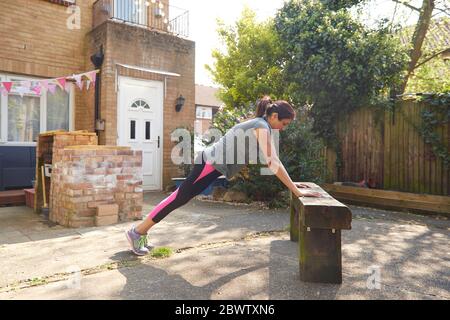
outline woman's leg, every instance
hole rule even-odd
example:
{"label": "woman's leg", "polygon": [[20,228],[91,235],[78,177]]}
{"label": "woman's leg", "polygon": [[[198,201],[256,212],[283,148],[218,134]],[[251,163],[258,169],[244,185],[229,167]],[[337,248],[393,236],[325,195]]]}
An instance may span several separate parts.
{"label": "woman's leg", "polygon": [[145,221],[138,225],[135,229],[136,232],[142,235],[146,234],[149,229],[168,215],[169,213],[185,204],[205,189],[221,175],[211,164],[203,163],[201,164],[196,164],[190,174],[177,190],[175,191],[168,197],[159,203],[150,213]]}

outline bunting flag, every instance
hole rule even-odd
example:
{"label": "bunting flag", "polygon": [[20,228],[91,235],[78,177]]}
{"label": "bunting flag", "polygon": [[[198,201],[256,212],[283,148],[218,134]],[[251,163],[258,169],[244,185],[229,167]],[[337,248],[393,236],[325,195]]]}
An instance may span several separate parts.
{"label": "bunting flag", "polygon": [[84,75],[90,80],[87,80],[87,83],[89,83],[88,89],[89,91],[89,88],[92,84],[92,87],[95,87],[96,81],[97,72],[95,71],[91,71],[93,72],[89,72]]}
{"label": "bunting flag", "polygon": [[57,78],[56,81],[57,79],[57,83],[62,90],[64,90],[66,86],[66,78]]}
{"label": "bunting flag", "polygon": [[47,80],[42,80],[41,82],[40,80],[41,88],[42,88],[46,90],[48,90],[49,85],[49,81]]}
{"label": "bunting flag", "polygon": [[48,90],[51,94],[55,94],[56,90],[56,87],[58,87],[54,84],[48,84]]}
{"label": "bunting flag", "polygon": [[12,82],[3,82],[3,85],[7,92],[9,93],[11,90],[12,86]]}
{"label": "bunting flag", "polygon": [[50,92],[51,94],[55,94],[57,87],[69,93],[71,88],[71,83],[75,83],[81,92],[85,87],[84,83],[86,83],[86,89],[88,90],[95,85],[99,70],[95,70],[79,74],[73,74],[72,76],[60,77],[51,79],[33,80],[4,81],[0,81],[0,95],[6,96],[12,92],[21,95],[22,97],[26,94],[33,93],[40,96],[43,92]]}
{"label": "bunting flag", "polygon": [[38,85],[32,88],[33,93],[34,91],[39,97],[41,94],[41,87],[42,86]]}
{"label": "bunting flag", "polygon": [[23,99],[24,94],[29,92],[30,91],[29,88],[23,87],[25,86],[22,86],[15,88],[15,90]]}
{"label": "bunting flag", "polygon": [[79,89],[82,90],[83,88],[82,75],[74,75],[73,78],[74,78]]}
{"label": "bunting flag", "polygon": [[95,85],[97,72],[95,71],[91,71],[93,72],[89,72],[85,74],[92,83],[94,85]]}
{"label": "bunting flag", "polygon": [[22,87],[27,88],[25,89],[30,89],[31,85],[32,87],[31,81],[23,81],[22,83]]}

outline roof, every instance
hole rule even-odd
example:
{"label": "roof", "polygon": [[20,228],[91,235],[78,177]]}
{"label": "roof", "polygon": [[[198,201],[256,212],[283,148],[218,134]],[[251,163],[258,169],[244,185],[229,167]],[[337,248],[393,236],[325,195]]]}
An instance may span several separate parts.
{"label": "roof", "polygon": [[203,85],[197,85],[196,83],[195,88],[195,104],[197,105],[215,107],[219,107],[223,105],[223,102],[217,98],[217,93],[218,95],[219,88],[212,87]]}

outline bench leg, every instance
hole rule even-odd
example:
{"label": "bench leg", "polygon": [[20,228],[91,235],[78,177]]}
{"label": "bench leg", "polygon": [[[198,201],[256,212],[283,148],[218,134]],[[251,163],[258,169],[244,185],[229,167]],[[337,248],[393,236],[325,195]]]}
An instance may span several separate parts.
{"label": "bench leg", "polygon": [[299,211],[299,207],[294,206],[293,202],[291,202],[290,211],[290,240],[294,242],[298,242],[299,238],[299,226],[300,228],[299,220],[299,216],[300,212]]}
{"label": "bench leg", "polygon": [[333,231],[328,229],[310,229],[309,232],[304,225],[300,225],[300,239],[299,243],[300,255],[300,281],[341,284],[342,282],[342,269],[341,246],[341,231],[337,230]]}

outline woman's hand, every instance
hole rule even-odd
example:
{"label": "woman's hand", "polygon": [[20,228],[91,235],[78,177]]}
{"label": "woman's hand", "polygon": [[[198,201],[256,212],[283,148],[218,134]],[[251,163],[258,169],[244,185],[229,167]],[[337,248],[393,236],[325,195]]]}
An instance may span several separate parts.
{"label": "woman's hand", "polygon": [[311,187],[307,185],[302,183],[297,182],[293,183],[295,184],[297,188],[309,188]]}
{"label": "woman's hand", "polygon": [[296,186],[290,177],[284,166],[279,159],[270,134],[267,129],[257,128],[254,132],[259,145],[270,170],[274,173],[281,182],[298,197],[322,197],[321,193],[309,191],[301,191],[297,188],[301,188],[305,189],[310,187],[304,184],[300,184],[300,186]]}
{"label": "woman's hand", "polygon": [[[299,197],[322,197],[322,194],[318,192],[308,191],[310,190],[306,190],[304,191],[300,191],[300,193]],[[295,184],[297,188],[305,189],[310,189],[312,188],[308,185],[301,183],[293,183]]]}
{"label": "woman's hand", "polygon": [[322,197],[322,194],[318,192],[310,191],[301,191],[297,189],[297,192],[294,194],[298,197]]}
{"label": "woman's hand", "polygon": [[305,191],[307,192],[302,192],[302,196],[307,197],[316,197],[318,198],[323,197],[321,193],[317,192],[309,191]]}

